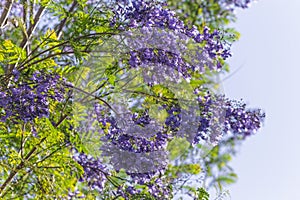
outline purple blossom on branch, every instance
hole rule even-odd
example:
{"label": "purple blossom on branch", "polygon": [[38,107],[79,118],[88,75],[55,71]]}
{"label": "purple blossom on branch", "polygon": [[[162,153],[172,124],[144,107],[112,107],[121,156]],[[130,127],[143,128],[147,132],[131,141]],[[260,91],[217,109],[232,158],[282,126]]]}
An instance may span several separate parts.
{"label": "purple blossom on branch", "polygon": [[233,7],[244,8],[242,9],[248,8],[252,0],[220,0],[220,3],[225,5],[227,7]]}
{"label": "purple blossom on branch", "polygon": [[246,104],[241,101],[230,100],[222,96],[214,96],[207,94],[206,96],[198,98],[201,114],[199,117],[199,124],[198,131],[197,135],[194,140],[194,143],[198,143],[200,140],[209,141],[214,144],[217,144],[222,137],[230,134],[234,136],[239,136],[246,137],[255,133],[260,128],[265,117],[265,113],[259,109],[247,109]]}
{"label": "purple blossom on branch", "polygon": [[216,59],[218,57],[225,59],[231,56],[228,47],[222,43],[221,38],[221,34],[218,30],[214,30],[211,34],[208,27],[205,27],[202,34],[195,26],[191,28],[185,25],[175,14],[175,12],[165,8],[163,3],[156,1],[147,1],[143,0],[131,1],[123,0],[119,1],[114,11],[114,16],[111,24],[113,27],[116,23],[121,25],[122,29],[127,28],[131,29],[135,28],[150,28],[156,27],[162,29],[167,29],[174,32],[186,35],[191,39],[198,43],[204,44],[204,49],[209,57],[212,59]]}
{"label": "purple blossom on branch", "polygon": [[82,182],[86,182],[91,189],[93,190],[97,190],[98,192],[102,192],[103,189],[107,180],[106,176],[108,175],[107,169],[106,168],[99,159],[97,159],[89,155],[82,153],[76,153],[73,157],[75,161],[77,161],[82,167],[84,171],[84,173],[82,177],[80,177],[80,181]]}
{"label": "purple blossom on branch", "polygon": [[[165,169],[161,169],[154,172],[142,173],[127,173],[132,179],[132,180],[135,184],[147,186],[149,194],[156,199],[169,199],[172,197],[172,193],[171,188],[165,183],[166,176],[161,175],[165,173]],[[126,190],[128,192],[132,195],[141,193],[139,192],[141,191],[132,187],[127,187]],[[126,197],[126,195],[123,196]]]}
{"label": "purple blossom on branch", "polygon": [[[156,131],[160,129],[162,130],[152,133],[153,136],[149,138],[147,137],[143,137],[143,132],[138,132],[139,136],[132,135],[135,133],[127,132],[121,128],[120,129],[120,124],[118,124],[115,118],[111,116],[105,116],[101,114],[98,117],[99,121],[106,130],[105,138],[104,139],[110,142],[114,145],[125,151],[137,153],[157,151],[161,149],[164,149],[166,145],[168,140],[172,137],[164,131],[163,127],[157,127]],[[145,115],[137,118],[135,114],[132,114],[131,118],[134,123],[139,126],[149,124],[149,116]],[[130,121],[128,118],[128,123]]]}
{"label": "purple blossom on branch", "polygon": [[49,117],[50,113],[49,106],[51,100],[57,101],[59,102],[63,101],[64,97],[65,90],[63,84],[64,81],[59,75],[43,74],[40,72],[34,72],[32,76],[29,81],[25,82],[19,81],[20,73],[17,71],[13,71],[14,78],[14,82],[7,88],[1,88],[0,95],[0,121],[4,122],[9,119],[16,123],[19,120],[26,122],[31,122],[36,118]]}

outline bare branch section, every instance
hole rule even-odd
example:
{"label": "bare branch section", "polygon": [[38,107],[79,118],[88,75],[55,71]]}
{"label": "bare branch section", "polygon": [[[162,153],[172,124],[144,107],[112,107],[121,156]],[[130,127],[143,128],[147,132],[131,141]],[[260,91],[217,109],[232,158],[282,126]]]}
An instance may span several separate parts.
{"label": "bare branch section", "polygon": [[13,0],[7,0],[1,16],[0,21],[0,28],[2,29],[5,25],[7,21],[7,19],[11,10],[13,2],[15,1]]}
{"label": "bare branch section", "polygon": [[[57,33],[56,31],[57,37],[59,40],[62,35],[62,31],[67,22],[68,18],[68,16],[65,18],[64,18],[58,26]],[[78,3],[76,0],[75,0],[71,6],[68,12],[71,13],[73,12],[76,7]]]}
{"label": "bare branch section", "polygon": [[45,7],[41,6],[38,11],[34,19],[34,21],[30,26],[27,31],[27,37],[24,37],[20,45],[21,48],[25,48],[28,44],[30,39],[31,39],[32,35],[34,32],[43,14],[45,10]]}
{"label": "bare branch section", "polygon": [[[50,2],[50,0],[47,5],[43,6],[41,6],[38,10],[36,15],[35,15],[33,23],[31,23],[28,29],[26,35],[25,33],[22,41],[20,45],[21,48],[25,49],[29,43],[30,40],[33,34],[36,29],[39,22],[45,10],[45,9]],[[10,74],[13,70],[18,64],[18,62],[15,64],[9,65],[7,72],[7,74]],[[20,57],[18,60],[19,61]]]}

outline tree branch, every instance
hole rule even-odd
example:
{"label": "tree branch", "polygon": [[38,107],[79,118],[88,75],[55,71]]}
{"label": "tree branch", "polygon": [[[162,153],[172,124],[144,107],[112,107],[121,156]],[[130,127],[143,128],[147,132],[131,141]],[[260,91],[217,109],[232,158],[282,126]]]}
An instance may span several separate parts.
{"label": "tree branch", "polygon": [[[56,35],[57,33],[57,39],[61,39],[60,38],[62,35],[62,31],[67,22],[68,18],[68,16],[62,20],[58,27],[57,31]],[[77,5],[79,3],[75,0],[72,5],[68,12],[68,13],[72,13]]]}
{"label": "tree branch", "polygon": [[109,103],[95,95],[84,90],[74,86],[69,86],[69,87],[74,89],[89,96],[94,98],[102,102],[113,111],[117,114],[119,113],[114,109],[114,107],[113,109]]}
{"label": "tree branch", "polygon": [[29,64],[28,63],[38,57],[54,49],[68,44],[72,41],[77,41],[81,39],[93,37],[97,36],[108,35],[114,35],[114,33],[110,32],[106,32],[108,33],[94,33],[86,35],[80,36],[79,37],[68,40],[56,45],[49,48],[41,52],[27,60],[26,60],[18,66],[20,70],[21,69],[26,65],[26,64],[31,65],[32,65],[31,63]]}
{"label": "tree branch", "polygon": [[7,0],[3,10],[2,14],[0,18],[0,29],[2,29],[5,25],[7,21],[7,19],[11,10],[12,6],[14,0]]}
{"label": "tree branch", "polygon": [[[38,146],[46,140],[46,137],[43,137],[38,144],[33,147],[26,156],[25,159],[20,162],[20,164],[16,166],[16,168],[12,170],[8,177],[5,181],[0,187],[0,198],[1,198],[6,194],[2,192],[5,190],[5,189],[11,182],[15,176],[19,171],[25,167],[25,163],[29,161],[34,153],[35,153],[38,148]],[[67,116],[63,116],[55,125],[55,127],[58,127]]]}
{"label": "tree branch", "polygon": [[17,165],[15,169],[12,170],[8,177],[5,181],[0,187],[0,197],[3,197],[3,194],[2,193],[4,190],[13,179],[15,176],[19,171],[20,170],[24,167],[26,162],[30,159],[33,154],[37,149],[37,148],[40,144],[46,140],[46,137],[45,137],[41,139],[40,143],[36,145],[36,146],[32,148],[30,152],[26,155],[25,159],[21,161],[19,165]]}
{"label": "tree branch", "polygon": [[[29,43],[32,36],[43,14],[45,10],[46,6],[45,7],[41,6],[37,12],[36,17],[35,15],[34,21],[29,27],[26,34],[25,33],[22,42],[21,40],[20,47],[23,49],[25,49]],[[7,74],[10,74],[13,70],[18,64],[20,58],[19,56],[18,61],[14,64],[10,65],[8,69]],[[49,0],[48,5],[50,2]],[[28,51],[27,53],[29,53]]]}
{"label": "tree branch", "polygon": [[32,35],[34,32],[44,12],[46,7],[41,6],[38,11],[34,19],[34,21],[30,26],[27,31],[27,37],[28,38],[24,37],[20,45],[21,48],[25,48],[28,44],[30,39],[31,39]]}

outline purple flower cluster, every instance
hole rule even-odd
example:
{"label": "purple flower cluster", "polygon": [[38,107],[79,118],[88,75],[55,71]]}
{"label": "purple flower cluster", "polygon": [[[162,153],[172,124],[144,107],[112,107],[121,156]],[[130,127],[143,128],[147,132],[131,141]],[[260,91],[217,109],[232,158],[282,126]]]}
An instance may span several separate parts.
{"label": "purple flower cluster", "polygon": [[252,0],[221,0],[221,3],[227,6],[228,7],[234,7],[232,6],[236,7],[243,8],[243,9],[248,8]]}
{"label": "purple flower cluster", "polygon": [[190,77],[188,71],[192,69],[194,67],[191,66],[181,58],[181,57],[174,53],[165,51],[166,50],[156,50],[152,48],[148,48],[146,49],[142,49],[138,51],[131,51],[130,54],[129,65],[134,68],[141,66],[143,64],[149,64],[153,65],[157,64],[161,64],[165,66],[166,66],[178,71],[177,72],[185,78],[186,78]]}
{"label": "purple flower cluster", "polygon": [[171,31],[185,35],[197,43],[204,44],[203,49],[210,59],[215,59],[219,56],[224,59],[228,58],[230,55],[228,47],[222,43],[221,38],[221,33],[216,30],[211,33],[208,27],[204,27],[203,33],[200,33],[198,29],[194,26],[191,28],[185,25],[184,25],[183,21],[176,17],[175,12],[169,10],[164,8],[164,4],[157,1],[150,1],[138,0],[131,2],[132,1],[123,0],[118,3],[118,5],[114,11],[114,16],[112,22],[112,26],[119,22],[123,26],[131,28],[146,28],[157,27],[161,29],[167,29]]}
{"label": "purple flower cluster", "polygon": [[165,121],[165,125],[169,128],[170,131],[177,131],[180,127],[182,118],[181,115],[181,111],[180,107],[175,105],[176,106],[173,106],[169,109],[168,109],[167,113],[168,111],[168,116]]}
{"label": "purple flower cluster", "polygon": [[240,101],[230,100],[222,96],[213,96],[209,94],[198,99],[201,112],[201,114],[199,117],[199,125],[197,135],[194,140],[194,143],[197,143],[201,140],[208,140],[212,143],[216,144],[220,140],[224,133],[229,134],[236,136],[241,136],[245,137],[250,135],[256,132],[262,126],[262,122],[265,118],[265,114],[259,109],[253,109],[251,110],[246,108],[246,104]]}
{"label": "purple flower cluster", "polygon": [[79,199],[85,199],[86,198],[85,195],[81,194],[82,193],[78,190],[76,190],[73,192],[70,191],[68,194],[68,197],[66,198],[61,198],[64,199],[68,200]]}
{"label": "purple flower cluster", "polygon": [[[165,177],[164,177],[160,175],[164,173],[164,170],[157,170],[156,172],[142,173],[127,173],[132,179],[133,183],[135,184],[147,186],[148,192],[150,195],[156,199],[170,199],[171,195],[171,190],[165,182]],[[125,199],[129,199],[129,195],[134,195],[141,194],[141,190],[131,186],[127,186],[125,190],[126,192],[125,194],[124,190],[119,190],[119,192]]]}
{"label": "purple flower cluster", "polygon": [[[106,134],[105,140],[110,141],[112,144],[125,151],[134,152],[134,153],[151,152],[156,151],[164,148],[165,147],[170,136],[163,131],[159,131],[155,133],[152,137],[143,137],[143,133],[139,133],[139,135],[135,135],[128,133],[124,132],[124,130],[119,127],[117,122],[115,118],[110,116],[103,116],[101,113],[98,118],[100,123],[105,127],[109,124]],[[134,121],[136,125],[140,125],[144,126],[150,123],[149,120],[149,116],[145,115],[137,118],[136,114],[132,114],[132,121]]]}
{"label": "purple flower cluster", "polygon": [[265,117],[265,113],[263,112],[259,109],[246,109],[246,104],[242,102],[236,101],[227,101],[225,105],[226,110],[225,121],[225,127],[224,131],[226,132],[230,132],[234,134],[241,135],[245,137],[257,132],[257,131],[260,127],[261,129],[262,121]]}
{"label": "purple flower cluster", "polygon": [[49,109],[50,99],[61,102],[64,98],[64,94],[65,90],[62,84],[65,81],[58,75],[43,74],[40,72],[35,72],[30,79],[30,81],[19,81],[19,72],[14,70],[14,81],[9,87],[4,89],[2,88],[0,92],[0,121],[4,122],[9,119],[15,122],[19,120],[26,122],[32,121],[36,118],[49,117],[50,113]]}
{"label": "purple flower cluster", "polygon": [[100,192],[102,192],[103,189],[107,180],[106,176],[107,172],[106,168],[99,159],[96,159],[90,155],[87,155],[83,153],[76,153],[73,158],[76,161],[81,165],[84,170],[83,176],[79,178],[81,179],[78,181],[85,182],[86,182],[91,189]]}

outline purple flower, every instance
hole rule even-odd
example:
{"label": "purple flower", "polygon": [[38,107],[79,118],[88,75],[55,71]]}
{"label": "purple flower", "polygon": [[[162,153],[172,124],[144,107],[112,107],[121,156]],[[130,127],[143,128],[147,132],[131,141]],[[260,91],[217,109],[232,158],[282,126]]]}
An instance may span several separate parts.
{"label": "purple flower", "polygon": [[204,51],[207,51],[207,55],[210,55],[213,60],[217,55],[225,59],[231,54],[223,54],[223,52],[229,51],[227,47],[220,45],[222,42],[220,38],[221,32],[215,31],[211,34],[209,29],[205,26],[203,33],[199,32],[196,27],[189,28],[176,16],[174,12],[164,8],[163,3],[156,1],[151,1],[137,0],[132,2],[132,4],[124,0],[121,0],[113,11],[114,15],[112,21],[111,19],[111,24],[121,24],[125,29],[132,28],[144,28],[157,27],[163,29],[168,29],[174,31],[178,33],[184,34],[192,39],[197,43],[206,43]]}
{"label": "purple flower", "polygon": [[242,8],[244,9],[249,7],[249,3],[250,4],[252,0],[221,0],[220,3],[227,7],[233,7],[233,6]]}
{"label": "purple flower", "polygon": [[82,153],[76,153],[73,158],[76,161],[81,165],[84,171],[83,177],[81,177],[80,181],[82,182],[86,182],[91,189],[100,192],[102,192],[103,189],[107,180],[106,177],[107,170],[100,160],[95,158],[90,155],[89,155]]}
{"label": "purple flower", "polygon": [[[198,98],[199,103],[201,111],[201,115],[199,117],[199,122],[198,131],[197,135],[194,140],[194,143],[197,143],[201,140],[208,140],[212,143],[216,144],[220,140],[223,135],[228,134],[233,134],[233,136],[239,136],[246,137],[256,132],[262,125],[265,115],[260,109],[247,109],[245,104],[240,101],[230,100],[222,96],[213,96],[209,94],[202,98]],[[214,120],[217,119],[217,121]]]}
{"label": "purple flower", "polygon": [[[59,76],[55,75],[45,74],[39,72],[35,72],[30,79],[32,81],[28,82],[24,81],[18,84],[16,83],[13,84],[6,89],[2,89],[2,91],[0,94],[0,108],[2,111],[0,120],[4,122],[10,118],[15,123],[20,120],[24,122],[29,122],[34,120],[35,118],[48,117],[50,113],[49,110],[50,99],[61,102],[64,98],[64,87],[62,82]],[[15,81],[19,79],[20,74],[18,71],[14,71]]]}

